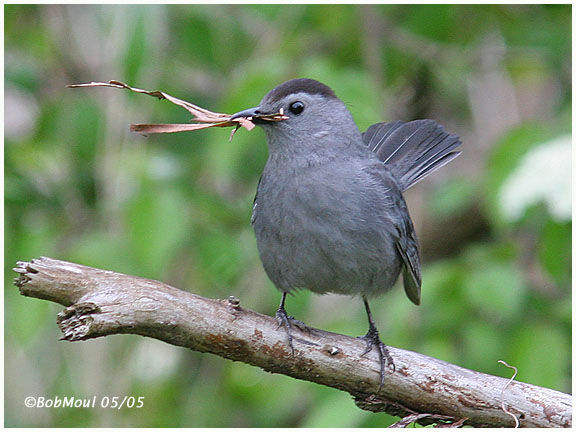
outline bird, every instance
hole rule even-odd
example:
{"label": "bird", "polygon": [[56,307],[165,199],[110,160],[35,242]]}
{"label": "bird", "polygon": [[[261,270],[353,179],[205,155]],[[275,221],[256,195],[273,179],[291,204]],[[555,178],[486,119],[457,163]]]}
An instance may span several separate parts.
{"label": "bird", "polygon": [[368,301],[391,290],[401,275],[406,296],[416,305],[420,305],[422,280],[419,245],[403,192],[437,169],[450,162],[461,153],[455,150],[461,143],[459,137],[449,133],[433,119],[376,123],[361,133],[349,110],[329,86],[310,78],[296,78],[280,84],[265,95],[258,106],[235,113],[230,119],[245,118],[265,130],[268,148],[268,158],[258,183],[251,220],[261,261],[268,277],[281,292],[281,300],[275,316],[286,330],[289,349],[294,353],[292,327],[296,320],[285,309],[287,295],[305,289],[321,294],[334,293],[360,297],[363,301],[368,320],[368,332],[362,337],[366,345],[363,356],[375,348],[380,359],[379,390],[383,387],[387,365],[394,371],[394,363],[386,345],[382,342]]}

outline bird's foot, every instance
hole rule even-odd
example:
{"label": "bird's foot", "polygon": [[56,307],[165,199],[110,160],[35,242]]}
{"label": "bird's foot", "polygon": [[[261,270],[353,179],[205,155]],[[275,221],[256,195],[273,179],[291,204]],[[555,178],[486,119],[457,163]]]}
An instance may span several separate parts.
{"label": "bird's foot", "polygon": [[283,307],[279,307],[276,313],[276,317],[278,322],[278,328],[284,326],[287,336],[288,345],[293,356],[294,354],[293,341],[292,330],[292,322],[296,321],[293,316],[288,316],[286,311]]}
{"label": "bird's foot", "polygon": [[[295,339],[292,334],[292,325],[303,331],[310,332],[313,330],[301,321],[297,320],[293,317],[288,315],[284,307],[287,294],[287,292],[283,292],[280,304],[276,313],[276,317],[279,324],[278,327],[279,329],[282,325],[285,328],[288,340],[288,345],[293,356],[294,354],[293,339]],[[301,339],[297,339],[301,342],[310,345],[317,345],[315,343]]]}
{"label": "bird's foot", "polygon": [[378,393],[382,389],[384,382],[386,367],[390,366],[393,372],[395,368],[394,362],[385,344],[380,339],[378,331],[376,328],[371,326],[371,327],[366,335],[361,337],[366,343],[366,350],[360,355],[363,356],[370,352],[376,346],[380,364],[380,381],[378,389]]}

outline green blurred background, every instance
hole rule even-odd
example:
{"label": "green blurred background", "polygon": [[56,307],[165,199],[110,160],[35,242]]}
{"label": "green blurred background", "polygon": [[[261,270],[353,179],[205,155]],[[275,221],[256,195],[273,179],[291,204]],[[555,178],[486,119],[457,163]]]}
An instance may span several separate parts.
{"label": "green blurred background", "polygon": [[[159,89],[215,111],[232,113],[255,105],[270,88],[293,77],[312,77],[330,85],[349,106],[361,129],[383,120],[434,118],[463,139],[463,155],[406,194],[421,243],[424,258],[422,307],[412,306],[400,288],[371,303],[385,343],[416,351],[476,370],[508,377],[511,371],[496,362],[501,358],[519,369],[517,380],[568,392],[571,384],[571,5],[270,5],[108,6],[6,5],[5,20],[5,426],[76,427],[373,427],[390,425],[395,418],[358,410],[348,394],[138,336],[118,335],[81,343],[60,342],[55,317],[62,306],[21,296],[12,284],[14,263],[42,255],[160,280],[211,298],[239,297],[244,307],[273,315],[280,297],[262,270],[249,221],[253,196],[267,153],[263,131],[239,131],[230,144],[228,128],[145,138],[128,132],[129,123],[187,122],[190,116],[182,109],[148,97],[114,89],[65,89],[65,84],[116,79],[149,90]],[[288,299],[287,311],[313,326],[350,335],[364,335],[368,325],[359,299],[302,292]],[[143,409],[26,409],[23,400],[27,396],[145,396]]]}

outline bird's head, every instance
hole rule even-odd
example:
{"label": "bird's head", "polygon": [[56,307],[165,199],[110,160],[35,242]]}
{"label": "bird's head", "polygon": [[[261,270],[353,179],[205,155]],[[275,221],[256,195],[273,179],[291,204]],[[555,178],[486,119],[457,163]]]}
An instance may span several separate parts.
{"label": "bird's head", "polygon": [[277,150],[282,151],[290,147],[306,147],[310,149],[333,144],[337,142],[346,143],[352,140],[360,140],[360,133],[350,113],[342,101],[338,98],[330,87],[315,80],[306,78],[299,78],[291,80],[279,85],[266,94],[257,107],[241,111],[233,115],[232,119],[243,117],[247,118],[264,129],[267,135],[269,147],[272,152]]}

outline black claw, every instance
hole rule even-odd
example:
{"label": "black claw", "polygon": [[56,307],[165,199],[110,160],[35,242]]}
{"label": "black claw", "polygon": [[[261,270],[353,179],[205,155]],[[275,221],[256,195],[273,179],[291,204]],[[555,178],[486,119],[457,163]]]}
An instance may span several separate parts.
{"label": "black claw", "polygon": [[281,302],[279,307],[276,313],[276,317],[279,323],[278,328],[282,326],[285,328],[287,336],[288,345],[293,356],[294,354],[292,328],[291,321],[295,319],[289,316],[284,308],[285,300],[287,293],[283,291]]}
{"label": "black claw", "polygon": [[372,350],[376,346],[378,354],[380,365],[379,383],[378,392],[382,389],[384,383],[386,368],[389,364],[393,372],[395,368],[394,362],[385,344],[380,339],[378,331],[374,324],[367,300],[364,297],[364,302],[368,317],[369,323],[369,329],[366,335],[361,338],[366,342],[366,350],[360,355],[363,356]]}
{"label": "black claw", "polygon": [[291,317],[289,317],[284,309],[279,308],[276,313],[276,317],[278,321],[278,328],[283,327],[285,328],[287,336],[288,345],[293,355],[294,354],[292,330],[291,325]]}
{"label": "black claw", "polygon": [[378,332],[375,327],[372,327],[365,336],[361,337],[366,343],[366,350],[360,355],[363,356],[370,352],[376,346],[380,364],[380,372],[379,376],[380,378],[378,392],[382,389],[385,379],[386,369],[389,365],[394,372],[395,368],[394,362],[385,344],[380,340]]}

